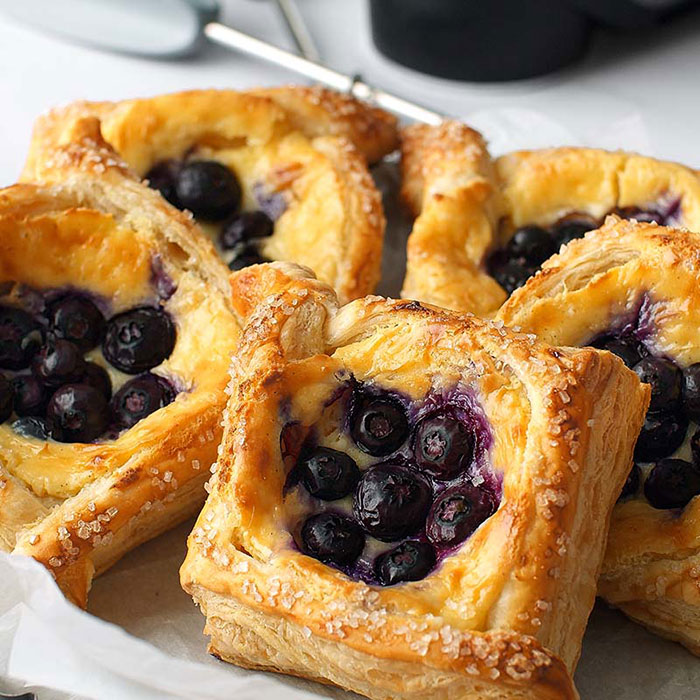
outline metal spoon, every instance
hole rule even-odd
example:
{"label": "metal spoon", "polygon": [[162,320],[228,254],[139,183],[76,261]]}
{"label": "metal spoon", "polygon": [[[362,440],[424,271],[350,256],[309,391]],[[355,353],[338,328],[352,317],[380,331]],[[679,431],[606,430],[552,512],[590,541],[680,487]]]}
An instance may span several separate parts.
{"label": "metal spoon", "polygon": [[220,8],[215,0],[94,0],[22,0],[14,3],[3,3],[0,11],[33,27],[78,43],[101,49],[156,58],[169,58],[190,55],[201,47],[203,37],[227,47],[283,67],[342,92],[346,92],[410,119],[435,124],[442,122],[443,115],[363,82],[359,77],[344,74],[255,38],[217,21]]}

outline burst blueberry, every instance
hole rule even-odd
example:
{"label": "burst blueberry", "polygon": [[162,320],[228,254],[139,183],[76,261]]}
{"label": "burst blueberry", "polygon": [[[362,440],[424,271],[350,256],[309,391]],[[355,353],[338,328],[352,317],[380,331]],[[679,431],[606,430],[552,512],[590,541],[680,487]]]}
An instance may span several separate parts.
{"label": "burst blueberry", "polygon": [[0,306],[0,368],[18,370],[28,367],[35,353],[43,343],[43,334],[40,324],[28,313],[22,309],[6,306]]}
{"label": "burst blueberry", "polygon": [[44,414],[49,396],[48,397],[42,384],[37,378],[30,374],[16,375],[12,380],[14,395],[14,409],[17,415],[21,417],[30,416],[40,416]]}
{"label": "burst blueberry", "polygon": [[86,298],[75,295],[68,295],[50,304],[48,316],[50,330],[56,337],[67,340],[75,344],[82,352],[86,352],[97,346],[101,340],[105,325],[105,317],[93,302]]}
{"label": "burst blueberry", "polygon": [[509,295],[525,284],[527,280],[537,272],[537,266],[532,266],[523,262],[513,261],[508,261],[503,263],[495,262],[490,262],[489,265],[490,274],[504,289]]}
{"label": "burst blueberry", "polygon": [[369,534],[383,541],[395,541],[411,535],[423,528],[432,500],[432,490],[426,479],[405,467],[391,464],[376,465],[365,471],[356,489],[353,506],[355,517]]}
{"label": "burst blueberry", "polygon": [[53,336],[49,336],[46,343],[33,358],[31,368],[34,375],[46,388],[55,389],[62,385],[69,383],[77,383],[81,381],[85,372],[85,361],[78,347],[71,342]]}
{"label": "burst blueberry", "polygon": [[360,395],[356,396],[351,423],[351,436],[360,449],[374,456],[385,456],[399,449],[407,439],[409,431],[408,419],[404,408],[396,399],[386,396]]}
{"label": "burst blueberry", "polygon": [[88,443],[93,441],[105,432],[110,422],[111,418],[108,404],[101,392],[90,386],[83,384],[68,384],[57,390],[50,399],[47,409],[47,420],[52,438],[61,442],[73,442]]}
{"label": "burst blueberry", "polygon": [[102,347],[104,356],[111,365],[126,373],[138,374],[153,368],[169,357],[175,345],[176,335],[175,328],[168,314],[161,309],[150,307],[139,307],[115,316],[108,322]]}
{"label": "burst blueberry", "polygon": [[111,402],[112,411],[117,422],[121,427],[129,428],[159,409],[165,407],[174,400],[175,392],[169,382],[164,378],[153,374],[147,373],[132,379],[124,384],[117,392]]}
{"label": "burst blueberry", "polygon": [[696,464],[680,459],[663,459],[656,464],[648,475],[644,485],[644,495],[654,508],[663,509],[683,508],[694,497],[700,493],[700,470]]}
{"label": "burst blueberry", "polygon": [[240,270],[253,265],[269,262],[267,259],[263,258],[254,246],[250,245],[238,251],[234,258],[230,261],[228,266],[230,270]]}
{"label": "burst blueberry", "polygon": [[14,396],[13,387],[11,383],[4,375],[0,375],[0,423],[4,423],[9,418],[13,411]]}
{"label": "burst blueberry", "polygon": [[517,229],[505,248],[507,255],[512,259],[521,259],[531,266],[538,266],[557,251],[551,234],[541,227],[530,225]]}
{"label": "burst blueberry", "polygon": [[634,219],[640,222],[655,223],[663,225],[665,221],[664,215],[659,211],[652,209],[643,209],[639,207],[630,206],[617,209],[616,212],[620,217],[627,219]]}
{"label": "burst blueberry", "polygon": [[683,376],[681,371],[673,362],[662,358],[648,357],[641,360],[633,368],[642,383],[650,384],[651,390],[651,400],[649,410],[654,411],[671,410],[680,401]]}
{"label": "burst blueberry", "polygon": [[447,489],[435,501],[427,518],[426,533],[429,540],[435,544],[444,546],[455,545],[463,541],[473,533],[495,510],[494,502],[485,488],[476,487],[468,483]]}
{"label": "burst blueberry", "polygon": [[472,431],[450,411],[444,410],[423,419],[416,428],[414,442],[414,453],[418,465],[438,479],[450,479],[468,467],[472,459],[474,448],[474,437]]}
{"label": "burst blueberry", "polygon": [[622,500],[630,497],[634,495],[638,492],[641,479],[641,470],[638,464],[634,463],[630,472],[624,484],[618,500]]}
{"label": "burst blueberry", "polygon": [[364,547],[365,537],[360,527],[354,521],[347,517],[336,513],[327,512],[312,516],[306,520],[301,530],[301,548],[304,553],[326,563],[330,563],[342,566],[354,563],[359,557]]}
{"label": "burst blueberry", "polygon": [[696,422],[700,422],[700,363],[696,363],[691,365],[683,370],[683,401],[687,412],[690,418]]}
{"label": "burst blueberry", "polygon": [[231,250],[253,239],[269,237],[274,232],[274,223],[270,217],[261,210],[249,212],[243,212],[236,215],[222,228],[219,239],[221,247],[225,250]]}
{"label": "burst blueberry", "polygon": [[178,208],[183,208],[179,200],[177,193],[177,180],[182,166],[182,162],[174,159],[168,159],[157,163],[146,173],[145,178],[148,182],[149,187],[158,190],[165,199]]}
{"label": "burst blueberry", "polygon": [[642,344],[637,341],[633,336],[629,335],[618,336],[612,335],[605,335],[593,341],[591,344],[595,348],[609,351],[621,358],[627,367],[632,368],[642,359],[646,352]]}
{"label": "burst blueberry", "polygon": [[49,428],[45,419],[37,416],[28,416],[19,418],[10,425],[14,431],[23,437],[33,438],[41,440],[47,440],[49,436]]}
{"label": "burst blueberry", "polygon": [[344,453],[333,449],[322,447],[318,447],[309,452],[302,454],[298,466],[300,480],[311,495],[322,500],[333,501],[344,497],[352,492],[360,478],[360,471],[352,458]]}
{"label": "burst blueberry", "polygon": [[553,234],[555,245],[557,249],[563,245],[566,245],[572,241],[583,237],[587,232],[596,228],[596,224],[592,221],[583,219],[579,220],[575,219],[567,219],[560,222],[554,227]]}
{"label": "burst blueberry", "polygon": [[176,195],[181,207],[189,210],[196,216],[209,221],[221,221],[235,212],[239,207],[241,199],[241,189],[237,179],[230,169],[218,162],[201,160],[187,162],[181,167],[176,180]]}
{"label": "burst blueberry", "polygon": [[684,441],[689,422],[687,416],[681,411],[666,413],[658,413],[648,412],[635,448],[635,459],[641,462],[648,462],[670,456]]}
{"label": "burst blueberry", "polygon": [[436,564],[436,554],[432,547],[429,543],[417,541],[407,541],[380,555],[375,562],[375,575],[381,584],[387,586],[394,585],[401,582],[421,580],[427,576]]}
{"label": "burst blueberry", "polygon": [[82,382],[100,391],[108,402],[112,395],[112,383],[108,372],[101,366],[93,362],[85,362],[85,371]]}

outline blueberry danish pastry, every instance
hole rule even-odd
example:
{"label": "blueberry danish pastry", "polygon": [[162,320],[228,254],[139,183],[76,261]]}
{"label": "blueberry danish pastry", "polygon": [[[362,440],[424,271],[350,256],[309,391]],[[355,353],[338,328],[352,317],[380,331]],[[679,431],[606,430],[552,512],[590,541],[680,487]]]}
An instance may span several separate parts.
{"label": "blueberry danish pastry", "polygon": [[330,288],[278,263],[239,271],[232,280],[240,313],[251,313],[232,367],[232,394],[225,414],[222,447],[208,500],[191,535],[180,581],[204,611],[212,654],[246,667],[279,671],[335,684],[373,698],[577,698],[570,676],[578,658],[583,630],[592,605],[610,512],[628,472],[634,442],[648,402],[648,391],[614,355],[593,350],[557,349],[476,318],[422,307],[419,303],[368,297],[339,308]]}
{"label": "blueberry danish pastry", "polygon": [[515,152],[492,160],[480,134],[458,122],[445,122],[441,126],[413,125],[402,132],[403,197],[417,217],[408,243],[406,276],[402,295],[448,308],[489,316],[562,245],[598,227],[609,212],[625,218],[700,231],[700,181],[696,172],[681,165],[656,160],[634,154],[586,148],[562,148]]}
{"label": "blueberry danish pastry", "polygon": [[681,642],[696,654],[700,652],[700,525],[700,362],[700,247],[694,234],[608,217],[603,227],[569,246],[544,264],[542,271],[517,290],[497,315],[508,324],[539,335],[546,342],[569,345],[590,345],[615,353],[651,387],[651,403],[635,449],[633,466],[613,513],[608,546],[599,583],[599,594],[649,629]]}
{"label": "blueberry danish pastry", "polygon": [[288,87],[240,92],[225,90],[193,91],[114,103],[77,103],[52,112],[38,121],[25,173],[30,180],[40,176],[42,154],[47,144],[62,142],[74,119],[90,115],[100,118],[103,137],[153,187],[178,208],[190,211],[232,270],[267,260],[291,260],[313,268],[321,279],[334,286],[343,301],[372,292],[379,278],[384,225],[380,198],[367,169],[366,161],[373,162],[397,147],[398,139],[395,119],[391,115],[340,94],[318,88]]}
{"label": "blueberry danish pastry", "polygon": [[203,502],[205,479],[219,444],[229,357],[240,334],[227,293],[227,269],[191,221],[138,181],[99,140],[99,124],[93,119],[76,125],[75,141],[46,156],[60,186],[21,184],[0,191],[0,527],[0,548],[34,557],[50,570],[67,597],[84,607],[92,579],[128,550],[194,514]]}

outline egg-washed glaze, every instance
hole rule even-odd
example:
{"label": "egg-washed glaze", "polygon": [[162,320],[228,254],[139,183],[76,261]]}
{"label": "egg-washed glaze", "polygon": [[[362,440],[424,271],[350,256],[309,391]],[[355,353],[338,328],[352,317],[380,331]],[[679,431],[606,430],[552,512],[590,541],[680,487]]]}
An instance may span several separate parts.
{"label": "egg-washed glaze", "polygon": [[[700,276],[700,246],[692,233],[652,225],[635,223],[609,217],[603,227],[572,243],[544,264],[543,270],[516,291],[498,313],[498,319],[538,335],[545,341],[574,346],[597,341],[606,333],[630,330],[640,339],[652,357],[669,359],[684,372],[700,360],[700,302],[698,295]],[[685,644],[693,653],[700,653],[700,632],[694,622],[700,604],[698,578],[700,532],[697,526],[700,502],[696,496],[682,508],[655,508],[643,493],[650,466],[644,462],[640,483],[629,485],[613,513],[608,545],[599,585],[599,594],[650,629]],[[692,421],[682,445],[669,456],[692,461],[689,439],[695,433]]]}
{"label": "egg-washed glaze", "polygon": [[[224,419],[226,427],[209,497],[190,538],[180,580],[206,614],[211,653],[246,667],[265,668],[330,682],[374,698],[451,697],[577,697],[569,675],[575,666],[586,621],[591,608],[608,516],[628,471],[634,441],[649,397],[635,375],[609,352],[553,348],[489,322],[424,307],[414,302],[368,297],[339,308],[334,293],[296,267],[277,263],[243,270],[232,277],[236,309],[249,319],[232,366],[231,398]],[[367,584],[300,552],[292,533],[299,517],[287,480],[298,459],[294,449],[316,427],[319,442],[333,437],[344,420],[338,395],[351,377],[365,390],[398,397],[417,408],[437,396],[472,396],[491,432],[489,459],[494,474],[502,474],[502,497],[497,510],[424,578],[381,587]]]}
{"label": "egg-washed glaze", "polygon": [[194,514],[201,503],[206,472],[216,456],[229,358],[240,332],[227,295],[227,271],[195,226],[154,192],[143,186],[101,139],[96,119],[76,123],[69,144],[46,153],[46,178],[58,184],[21,184],[0,191],[0,278],[4,291],[31,290],[79,289],[104,305],[105,311],[118,312],[141,304],[163,307],[176,327],[176,340],[171,355],[154,369],[177,385],[177,398],[112,439],[97,443],[62,443],[23,437],[6,424],[0,427],[0,547],[34,557],[48,568],[71,601],[84,606],[92,578],[133,547]]}
{"label": "egg-washed glaze", "polygon": [[[609,212],[700,231],[700,180],[694,169],[634,154],[587,148],[558,148],[513,152],[492,160],[481,134],[460,123],[448,121],[439,126],[413,125],[402,130],[402,195],[417,218],[408,242],[407,269],[402,296],[461,311],[470,311],[487,317],[495,313],[513,289],[521,284],[548,256],[571,237],[558,235],[560,226],[570,219],[585,220],[593,230]],[[535,251],[532,261],[512,250],[515,231],[528,226],[544,227],[544,251]],[[508,270],[508,259],[499,261],[499,251],[512,258],[513,268]]]}
{"label": "egg-washed glaze", "polygon": [[[52,112],[38,120],[24,175],[27,179],[41,177],[43,154],[47,144],[61,143],[74,120],[90,115],[100,118],[103,136],[140,176],[150,178],[154,187],[164,163],[172,162],[176,170],[194,162],[225,166],[238,184],[223,189],[223,209],[215,215],[195,216],[232,269],[266,259],[290,260],[313,268],[321,278],[334,286],[344,301],[372,292],[379,278],[384,224],[380,197],[367,170],[366,159],[373,162],[395,149],[398,141],[395,117],[349,97],[319,88],[288,87],[240,92],[229,90],[201,90],[113,103],[80,102]],[[239,212],[265,212],[274,228],[271,234],[246,238],[240,245],[229,247],[222,231]],[[201,195],[211,197],[212,186],[203,187]],[[160,188],[172,191],[173,181]],[[196,212],[197,197],[190,207]]]}

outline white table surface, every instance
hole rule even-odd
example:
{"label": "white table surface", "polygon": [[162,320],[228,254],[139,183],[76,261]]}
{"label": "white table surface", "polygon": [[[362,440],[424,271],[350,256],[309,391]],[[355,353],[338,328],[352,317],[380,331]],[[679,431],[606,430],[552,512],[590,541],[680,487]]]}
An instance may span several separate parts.
{"label": "white table surface", "polygon": [[[700,167],[700,139],[697,134],[700,105],[700,13],[695,13],[674,24],[641,36],[599,35],[587,58],[576,66],[544,78],[501,85],[462,84],[424,76],[387,61],[374,50],[369,35],[365,4],[359,0],[298,0],[328,65],[349,72],[361,71],[366,79],[440,110],[467,118],[486,133],[496,153],[508,146],[534,147],[569,143],[633,149]],[[69,45],[13,24],[0,15],[0,185],[11,184],[21,169],[34,117],[51,106],[77,99],[116,99],[196,87],[241,87],[294,81],[293,75],[210,45],[195,58],[184,61],[151,61],[109,54]],[[680,648],[646,634],[614,612],[598,608],[586,639],[603,649],[609,625],[620,624],[609,660],[584,655],[578,676],[581,690],[592,689],[592,677],[606,678],[613,698],[622,696],[621,678],[614,668],[631,667],[649,691],[643,697],[692,698],[694,692],[676,687],[653,662],[657,653],[670,653],[679,664],[694,661]],[[273,5],[256,0],[226,0],[224,20],[242,30],[283,46],[292,47]],[[147,549],[132,554],[114,571],[114,576],[135,557],[146,556]],[[691,685],[699,677],[688,673]]]}

